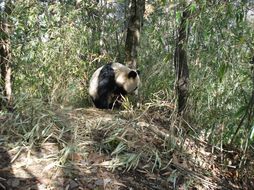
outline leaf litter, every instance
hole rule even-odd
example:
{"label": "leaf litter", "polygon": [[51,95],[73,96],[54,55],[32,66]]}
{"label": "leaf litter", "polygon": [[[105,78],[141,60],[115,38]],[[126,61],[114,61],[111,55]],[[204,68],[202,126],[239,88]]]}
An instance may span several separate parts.
{"label": "leaf litter", "polygon": [[[0,166],[0,189],[38,189],[42,190],[65,189],[77,189],[81,190],[92,189],[120,190],[135,189],[147,190],[180,189],[251,189],[254,184],[253,169],[254,164],[250,154],[246,161],[246,167],[238,168],[239,164],[240,152],[235,149],[229,147],[221,149],[212,146],[201,136],[197,137],[188,133],[196,129],[185,124],[180,125],[174,112],[174,105],[167,104],[158,106],[149,104],[145,109],[118,111],[104,111],[92,108],[68,110],[61,108],[54,110],[54,117],[57,117],[47,130],[48,136],[43,135],[38,137],[36,141],[26,143],[14,135],[12,139],[18,139],[15,144],[10,138],[4,138],[0,152],[0,160],[4,160]],[[13,117],[2,117],[5,125],[11,126]],[[6,136],[11,133],[3,132]],[[38,134],[40,128],[36,128]],[[19,133],[15,130],[14,134]]]}

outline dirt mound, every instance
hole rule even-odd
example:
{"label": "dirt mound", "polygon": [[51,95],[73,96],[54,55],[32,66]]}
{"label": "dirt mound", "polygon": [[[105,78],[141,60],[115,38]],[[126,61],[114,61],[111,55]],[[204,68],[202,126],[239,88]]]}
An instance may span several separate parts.
{"label": "dirt mound", "polygon": [[[172,122],[173,115],[166,109],[156,110],[150,107],[149,109],[136,111],[105,111],[94,109],[54,110],[54,123],[47,130],[47,135],[38,139],[25,144],[10,142],[5,137],[0,150],[0,160],[2,160],[0,167],[0,189],[11,189],[15,190],[36,189],[42,190],[57,189],[141,189],[147,190],[178,189],[248,189],[254,185],[253,171],[246,171],[238,172],[235,167],[239,162],[240,152],[213,147],[201,138],[198,139],[188,134],[188,130],[176,128]],[[247,163],[253,168],[253,160]],[[185,133],[179,133],[180,130],[185,130]],[[39,131],[44,129],[35,128]],[[195,130],[190,127],[189,130]]]}

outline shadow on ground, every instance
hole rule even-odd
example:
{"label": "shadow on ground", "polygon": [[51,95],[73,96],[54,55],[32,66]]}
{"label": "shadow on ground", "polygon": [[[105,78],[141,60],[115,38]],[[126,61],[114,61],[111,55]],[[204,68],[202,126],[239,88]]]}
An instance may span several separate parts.
{"label": "shadow on ground", "polygon": [[38,182],[36,177],[28,170],[24,169],[25,174],[26,172],[26,177],[16,177],[13,173],[11,161],[11,157],[5,147],[0,147],[0,190],[26,190],[28,189],[33,190],[37,190],[37,184]]}

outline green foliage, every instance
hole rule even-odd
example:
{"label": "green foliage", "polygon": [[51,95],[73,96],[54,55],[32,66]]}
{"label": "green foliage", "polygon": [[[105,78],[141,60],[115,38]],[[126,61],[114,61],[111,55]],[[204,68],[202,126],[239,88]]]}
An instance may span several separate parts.
{"label": "green foliage", "polygon": [[[253,87],[251,68],[249,63],[250,59],[253,54],[253,30],[247,22],[244,13],[249,5],[245,3],[232,3],[224,4],[207,2],[203,1],[194,3],[189,6],[191,16],[188,20],[188,24],[190,28],[189,39],[187,50],[190,73],[190,89],[188,103],[189,107],[187,111],[191,118],[189,122],[194,126],[200,128],[215,145],[222,143],[226,144],[230,142],[242,118],[247,110]],[[174,98],[174,68],[173,64],[174,40],[174,35],[181,16],[181,10],[177,12],[173,5],[169,10],[171,3],[165,3],[163,9],[157,6],[153,14],[148,18],[146,23],[143,28],[141,47],[145,47],[140,50],[141,70],[147,75],[143,76],[143,81],[142,94],[146,102],[156,97],[156,92],[165,91],[168,95],[163,98],[168,101]],[[250,121],[245,120],[241,125],[236,144],[243,146],[246,140],[246,132],[248,133],[249,124],[253,125],[254,122],[252,118]],[[164,17],[160,17],[161,13]]]}
{"label": "green foliage", "polygon": [[[82,84],[83,76],[86,76],[88,62],[81,59],[80,56],[87,52],[87,48],[83,48],[82,46],[87,43],[87,36],[82,34],[86,33],[86,28],[79,25],[80,21],[73,16],[75,10],[71,7],[57,3],[46,6],[42,3],[36,1],[32,3],[28,1],[29,2],[20,2],[16,4],[15,14],[17,17],[12,19],[15,23],[15,31],[12,37],[13,45],[14,65],[15,69],[14,78],[15,76],[14,91],[17,94],[24,94],[30,97],[41,98],[47,102],[53,103],[57,102],[62,103],[66,103],[70,102],[75,103],[76,100],[82,97],[82,93],[83,89]],[[67,12],[68,17],[67,17],[65,12]]]}

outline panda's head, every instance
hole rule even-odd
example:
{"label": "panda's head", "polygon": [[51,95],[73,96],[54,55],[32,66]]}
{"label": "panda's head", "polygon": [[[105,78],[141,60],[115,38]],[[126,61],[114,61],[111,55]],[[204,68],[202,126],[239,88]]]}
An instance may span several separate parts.
{"label": "panda's head", "polygon": [[127,94],[134,93],[136,94],[139,87],[140,87],[141,83],[139,74],[141,73],[137,70],[131,69],[126,66],[119,63],[112,63],[112,68],[114,69],[115,73],[115,80],[117,85],[122,87]]}

